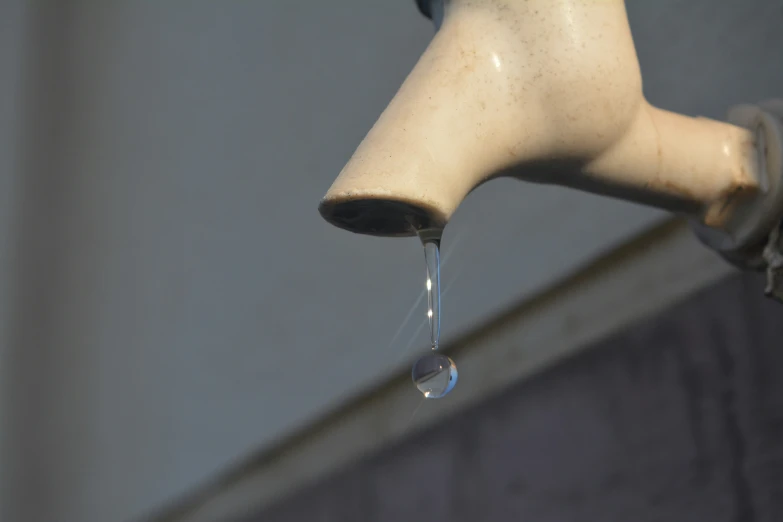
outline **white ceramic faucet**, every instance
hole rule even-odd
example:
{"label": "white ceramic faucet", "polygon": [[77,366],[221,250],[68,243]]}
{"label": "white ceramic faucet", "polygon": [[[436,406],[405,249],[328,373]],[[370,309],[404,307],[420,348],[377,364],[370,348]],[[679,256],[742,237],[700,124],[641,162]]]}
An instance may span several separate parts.
{"label": "white ceramic faucet", "polygon": [[385,236],[415,235],[418,230],[444,227],[470,190],[497,176],[509,176],[528,181],[562,185],[670,210],[691,217],[701,239],[733,262],[749,268],[770,268],[780,249],[776,233],[783,213],[783,102],[739,106],[730,111],[729,123],[685,116],[653,107],[643,96],[641,74],[623,0],[431,0],[420,0],[439,30],[395,96],[321,201],[319,211],[328,222],[353,232]]}

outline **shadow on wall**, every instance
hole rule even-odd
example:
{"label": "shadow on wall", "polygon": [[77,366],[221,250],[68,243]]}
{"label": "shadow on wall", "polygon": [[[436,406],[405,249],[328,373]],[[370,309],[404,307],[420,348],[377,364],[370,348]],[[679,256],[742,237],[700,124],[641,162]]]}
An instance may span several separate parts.
{"label": "shadow on wall", "polygon": [[309,488],[242,522],[429,520],[465,521],[514,519],[624,522],[628,520],[729,521],[777,520],[783,517],[783,484],[778,479],[783,459],[783,381],[778,376],[783,365],[781,307],[757,294],[760,282],[758,275],[736,275],[638,325],[472,409]]}

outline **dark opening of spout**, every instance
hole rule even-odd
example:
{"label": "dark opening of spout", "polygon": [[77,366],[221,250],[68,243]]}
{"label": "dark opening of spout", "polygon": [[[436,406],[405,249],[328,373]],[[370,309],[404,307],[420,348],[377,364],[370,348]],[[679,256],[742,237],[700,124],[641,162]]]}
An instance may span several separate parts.
{"label": "dark opening of spout", "polygon": [[404,201],[382,198],[346,198],[324,199],[319,206],[319,212],[326,221],[340,228],[356,233],[384,237],[408,237],[417,235],[418,231],[428,229],[442,229],[445,225],[446,220],[437,210],[423,206]]}

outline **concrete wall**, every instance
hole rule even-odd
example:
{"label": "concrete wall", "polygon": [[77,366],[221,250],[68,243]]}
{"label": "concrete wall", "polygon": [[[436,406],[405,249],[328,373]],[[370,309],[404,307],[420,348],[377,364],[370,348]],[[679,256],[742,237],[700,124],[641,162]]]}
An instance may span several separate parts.
{"label": "concrete wall", "polygon": [[[13,304],[11,271],[13,266],[14,220],[17,197],[18,176],[21,170],[19,148],[22,130],[21,109],[23,102],[22,68],[26,49],[25,33],[25,0],[10,0],[0,4],[0,84],[0,471],[0,492],[10,491],[16,477],[14,457],[11,449],[13,438],[11,433],[14,420],[11,408],[13,400],[9,393],[13,386],[9,386],[15,365],[10,347],[9,328],[12,321],[11,312]],[[9,495],[0,493],[0,515],[8,512]]]}
{"label": "concrete wall", "polygon": [[[458,385],[446,398],[436,401],[425,401],[412,385],[409,371],[395,374],[372,392],[349,402],[323,420],[270,448],[263,448],[243,462],[213,477],[209,483],[143,518],[150,522],[213,522],[259,512],[297,489],[321,481],[361,459],[412,437],[423,430],[440,425],[474,405],[484,402],[523,380],[554,366],[625,327],[662,311],[697,291],[737,271],[695,241],[688,225],[677,220],[670,220],[599,259],[536,297],[518,304],[457,342],[443,348],[457,363],[460,373]],[[762,288],[760,281],[755,290],[760,295]]]}
{"label": "concrete wall", "polygon": [[[354,237],[325,225],[314,210],[318,200],[426,45],[433,31],[410,2],[331,1],[327,2],[98,1],[4,3],[3,11],[26,4],[30,20],[17,26],[4,17],[3,38],[28,43],[18,54],[3,47],[3,69],[21,71],[19,84],[25,96],[19,120],[3,120],[3,132],[20,132],[21,142],[4,142],[4,180],[21,180],[4,212],[14,213],[2,253],[9,289],[0,324],[6,325],[3,347],[7,424],[2,443],[18,465],[4,472],[15,485],[5,520],[120,521],[158,507],[251,452],[276,442],[394,372],[425,343],[418,317],[395,335],[421,288],[422,260],[417,242]],[[447,341],[545,287],[661,218],[657,212],[554,188],[497,181],[472,194],[447,231],[445,250],[455,249],[445,266],[444,283],[454,285],[443,306]],[[779,2],[771,0],[671,1],[629,3],[649,98],[664,107],[719,117],[730,104],[774,96],[783,82]]]}
{"label": "concrete wall", "polygon": [[780,520],[783,515],[783,484],[780,479],[783,456],[783,383],[779,375],[783,364],[781,306],[762,297],[757,290],[762,283],[758,276],[734,276],[656,317],[635,325],[550,370],[442,422],[438,426],[356,464],[266,510],[239,518],[235,522],[352,521],[428,520],[433,521],[520,520],[585,522],[599,520],[610,522],[669,520],[675,521],[755,522]]}

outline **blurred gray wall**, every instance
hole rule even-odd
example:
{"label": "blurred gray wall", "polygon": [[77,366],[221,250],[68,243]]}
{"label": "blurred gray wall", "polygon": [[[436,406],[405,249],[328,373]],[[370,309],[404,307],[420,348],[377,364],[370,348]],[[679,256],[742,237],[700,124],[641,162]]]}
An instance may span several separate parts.
{"label": "blurred gray wall", "polygon": [[469,522],[488,520],[534,520],[538,522],[623,522],[632,521],[725,522],[771,522],[783,519],[783,408],[783,380],[779,379],[783,365],[783,307],[759,295],[760,276],[736,275],[656,316],[601,342],[577,356],[411,438],[292,495],[272,508],[241,518],[241,522],[346,522],[415,520]]}
{"label": "blurred gray wall", "polygon": [[[70,2],[8,0],[0,5],[0,270],[2,346],[2,521],[123,521],[161,505],[250,453],[285,437],[400,368],[426,344],[420,313],[397,333],[421,290],[423,263],[417,242],[359,237],[329,227],[317,216],[316,203],[395,91],[432,35],[431,25],[417,13],[412,1],[259,2],[190,0],[164,2],[75,0]],[[471,195],[446,232],[444,283],[452,286],[443,306],[446,341],[557,280],[660,218],[658,212],[560,189],[497,180]],[[783,7],[779,0],[638,1],[628,5],[649,98],[665,108],[720,118],[733,103],[783,95]]]}

